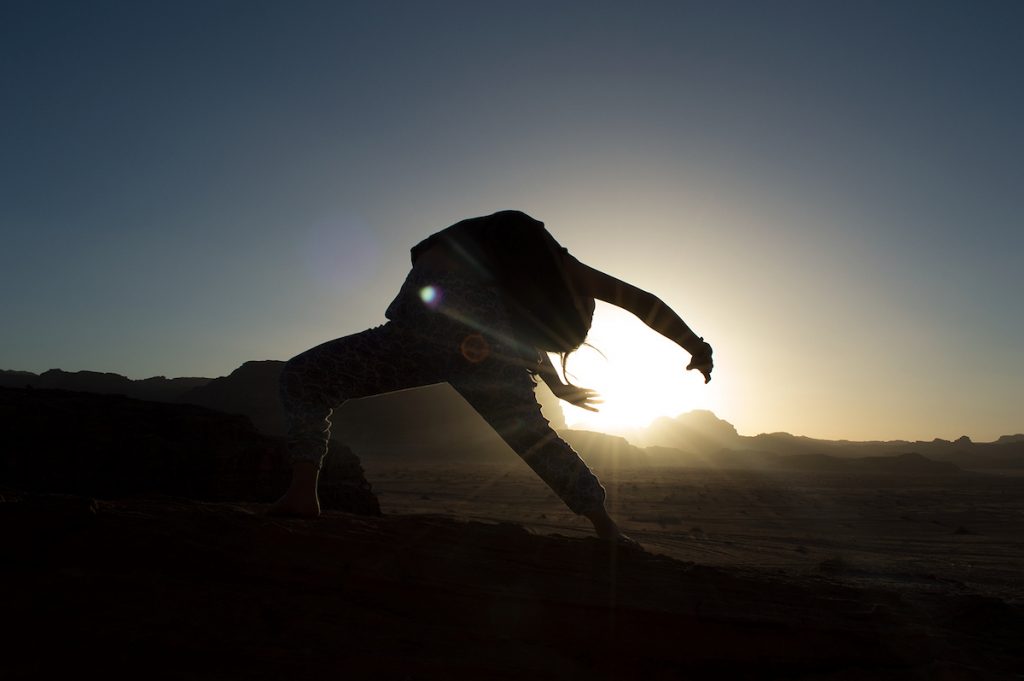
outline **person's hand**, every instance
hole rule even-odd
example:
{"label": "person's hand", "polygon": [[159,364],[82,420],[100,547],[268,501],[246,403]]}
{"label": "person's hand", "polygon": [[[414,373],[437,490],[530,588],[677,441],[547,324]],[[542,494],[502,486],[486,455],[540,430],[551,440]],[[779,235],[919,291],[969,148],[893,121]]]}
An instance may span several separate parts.
{"label": "person's hand", "polygon": [[711,374],[713,367],[713,361],[712,356],[713,352],[712,347],[701,339],[701,347],[696,348],[692,355],[691,361],[686,368],[688,370],[697,370],[701,372],[705,379],[705,384],[711,380]]}
{"label": "person's hand", "polygon": [[557,397],[585,410],[596,412],[600,410],[595,405],[604,403],[597,392],[593,390],[570,385],[558,384],[552,391]]}

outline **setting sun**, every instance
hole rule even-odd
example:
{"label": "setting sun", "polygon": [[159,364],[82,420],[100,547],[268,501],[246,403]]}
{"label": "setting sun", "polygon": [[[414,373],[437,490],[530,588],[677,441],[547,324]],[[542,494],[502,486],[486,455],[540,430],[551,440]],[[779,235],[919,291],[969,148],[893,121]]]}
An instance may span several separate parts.
{"label": "setting sun", "polygon": [[717,409],[719,405],[715,382],[705,385],[699,373],[685,370],[690,357],[685,351],[653,331],[631,314],[599,301],[587,343],[570,357],[567,364],[569,380],[579,386],[596,390],[603,402],[595,414],[562,401],[565,418],[570,427],[619,433],[644,426],[660,416],[673,416],[695,409]]}

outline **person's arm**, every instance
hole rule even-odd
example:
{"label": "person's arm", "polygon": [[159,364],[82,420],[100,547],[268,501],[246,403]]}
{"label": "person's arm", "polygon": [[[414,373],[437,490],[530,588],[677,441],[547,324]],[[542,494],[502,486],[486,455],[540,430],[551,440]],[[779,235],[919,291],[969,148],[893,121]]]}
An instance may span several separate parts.
{"label": "person's arm", "polygon": [[541,362],[538,368],[538,374],[555,396],[579,407],[596,413],[599,409],[594,405],[602,403],[597,393],[590,389],[582,388],[569,384],[563,383],[546,352],[541,352]]}
{"label": "person's arm", "polygon": [[690,328],[676,313],[657,296],[586,265],[573,257],[569,256],[565,259],[567,271],[580,293],[612,304],[629,311],[643,321],[648,327],[674,342],[691,354],[693,359],[686,369],[697,369],[705,376],[705,382],[710,381],[710,374],[713,367],[711,346],[695,333]]}

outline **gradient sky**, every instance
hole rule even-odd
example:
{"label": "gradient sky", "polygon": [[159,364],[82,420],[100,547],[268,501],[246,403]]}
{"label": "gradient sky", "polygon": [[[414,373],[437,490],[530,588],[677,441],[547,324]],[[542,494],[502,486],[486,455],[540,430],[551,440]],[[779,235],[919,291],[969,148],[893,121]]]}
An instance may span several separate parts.
{"label": "gradient sky", "polygon": [[408,267],[408,248],[420,238],[464,217],[515,207],[536,216],[580,259],[660,295],[715,346],[718,368],[708,390],[674,364],[650,370],[749,434],[780,430],[835,439],[995,437],[1024,430],[1024,315],[1020,314],[1024,281],[1024,5],[1017,2],[488,3],[484,2],[28,2],[0,4],[0,316],[0,368],[115,371],[131,377],[225,375],[246,359],[285,359],[317,343],[379,324]]}

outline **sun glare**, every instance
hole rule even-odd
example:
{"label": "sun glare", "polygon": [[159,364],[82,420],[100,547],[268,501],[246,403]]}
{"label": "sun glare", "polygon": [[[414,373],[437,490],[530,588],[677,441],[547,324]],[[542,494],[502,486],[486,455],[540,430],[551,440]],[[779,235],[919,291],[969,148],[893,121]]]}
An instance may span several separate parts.
{"label": "sun glare", "polygon": [[673,416],[696,409],[717,409],[716,392],[712,384],[705,386],[700,373],[684,370],[690,356],[682,349],[650,329],[630,313],[599,302],[587,343],[594,347],[583,346],[570,357],[567,365],[569,378],[574,384],[598,391],[604,402],[596,414],[562,402],[566,422],[570,427],[623,434],[645,426],[658,417]]}

